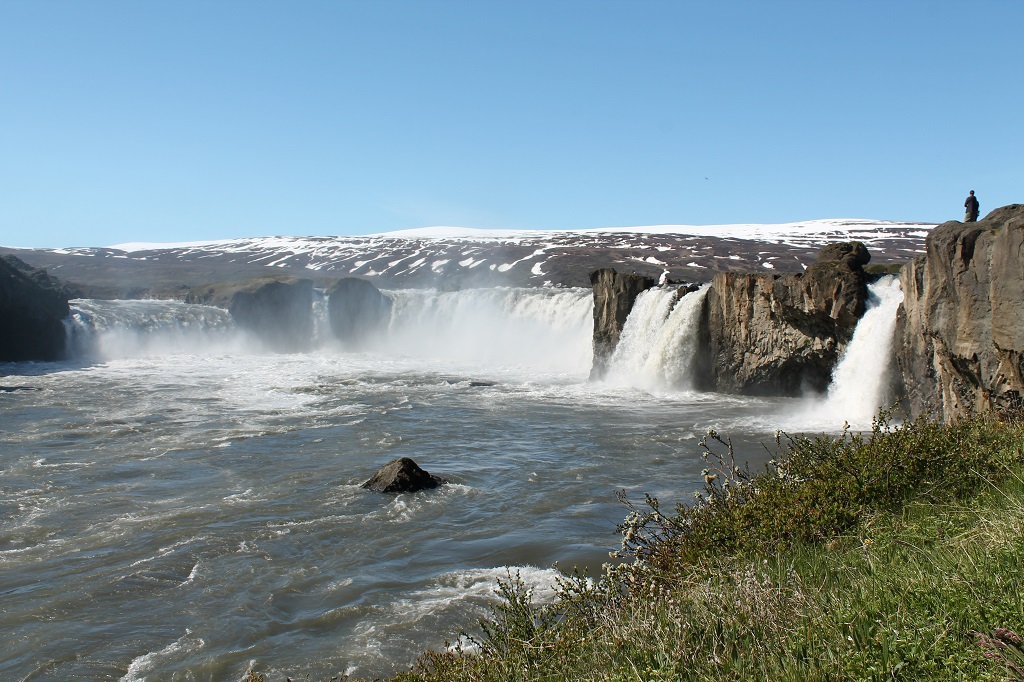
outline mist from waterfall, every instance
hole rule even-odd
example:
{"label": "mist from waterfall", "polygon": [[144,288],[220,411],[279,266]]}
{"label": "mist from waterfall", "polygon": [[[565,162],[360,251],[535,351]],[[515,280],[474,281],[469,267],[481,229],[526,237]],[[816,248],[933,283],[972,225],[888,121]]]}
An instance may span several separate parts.
{"label": "mist from waterfall", "polygon": [[200,353],[213,354],[246,352],[259,344],[237,329],[228,311],[216,307],[163,300],[112,300],[77,299],[70,302],[71,312],[66,324],[68,347],[73,357],[106,360],[122,358]]}
{"label": "mist from waterfall", "polygon": [[642,292],[636,300],[623,328],[619,342],[610,360],[605,380],[608,384],[633,387],[653,392],[672,390],[691,390],[693,386],[694,360],[697,354],[699,316],[709,286],[705,286],[680,298],[676,287],[658,287]]}
{"label": "mist from waterfall", "polygon": [[589,370],[592,360],[593,298],[590,289],[554,289],[491,288],[443,292],[428,290],[402,290],[385,292],[392,300],[392,315],[387,334],[381,341],[381,348],[390,354],[491,365],[510,366],[585,375]]}
{"label": "mist from waterfall", "polygon": [[[392,316],[385,333],[368,345],[367,353],[396,358],[407,358],[475,366],[490,366],[585,376],[592,362],[592,292],[588,289],[491,288],[446,292],[431,290],[401,290],[384,292],[392,301]],[[249,354],[270,352],[257,333],[239,328],[226,310],[214,307],[170,301],[108,301],[84,299],[72,301],[72,314],[67,323],[69,347],[73,356],[100,360],[169,355]],[[319,352],[345,352],[344,347],[332,336],[325,296],[320,292],[314,292],[312,348]]]}

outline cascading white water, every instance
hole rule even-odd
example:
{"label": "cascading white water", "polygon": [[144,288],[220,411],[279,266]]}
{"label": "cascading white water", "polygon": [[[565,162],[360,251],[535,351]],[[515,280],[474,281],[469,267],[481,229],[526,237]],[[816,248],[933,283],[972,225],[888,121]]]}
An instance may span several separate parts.
{"label": "cascading white water", "polygon": [[213,351],[217,349],[236,351],[243,340],[227,311],[216,307],[159,300],[116,300],[112,301],[80,299],[71,302],[71,314],[66,324],[68,333],[68,346],[73,355],[99,357],[104,359]]}
{"label": "cascading white water", "polygon": [[[589,289],[553,289],[499,288],[440,292],[432,290],[405,290],[385,292],[393,301],[392,316],[386,336],[373,343],[373,353],[500,367],[518,367],[578,375],[589,371],[592,355],[592,295]],[[176,354],[246,353],[266,351],[258,336],[237,328],[229,313],[223,309],[174,301],[123,301],[75,300],[68,326],[69,347],[73,355],[105,359]],[[337,350],[330,328],[326,298],[317,291],[313,303],[314,330],[313,347]]]}
{"label": "cascading white water", "polygon": [[858,323],[851,340],[833,371],[832,380],[824,403],[814,408],[813,412],[821,418],[837,422],[846,421],[855,428],[867,428],[885,400],[886,384],[889,377],[897,312],[903,296],[898,277],[887,276],[870,285],[866,312]]}
{"label": "cascading white water", "polygon": [[328,297],[326,291],[319,289],[314,289],[312,302],[313,322],[313,344],[316,348],[329,342],[332,333],[330,328],[328,304]]}
{"label": "cascading white water", "polygon": [[637,298],[624,326],[620,339],[610,361],[606,379],[607,383],[631,386],[648,390],[691,389],[693,380],[693,363],[697,350],[697,338],[700,310],[708,289],[705,285],[700,290],[678,298],[677,289],[672,287],[659,287],[645,291]]}
{"label": "cascading white water", "polygon": [[387,337],[381,346],[389,352],[410,356],[496,365],[527,367],[578,374],[589,372],[592,356],[592,292],[587,289],[549,289],[493,288],[443,292],[428,290],[402,290],[385,292],[393,301],[392,315]]}

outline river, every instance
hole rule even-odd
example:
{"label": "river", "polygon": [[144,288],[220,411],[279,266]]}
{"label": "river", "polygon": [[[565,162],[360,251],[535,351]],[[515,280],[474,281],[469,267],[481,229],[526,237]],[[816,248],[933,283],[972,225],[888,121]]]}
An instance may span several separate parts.
{"label": "river", "polygon": [[[859,371],[841,375],[827,398],[765,399],[696,392],[689,387],[692,312],[672,302],[652,291],[643,322],[637,311],[606,382],[589,382],[592,298],[589,290],[509,289],[389,292],[395,301],[391,330],[367,350],[352,353],[322,337],[311,353],[270,353],[218,309],[163,301],[74,301],[69,331],[77,355],[71,362],[0,364],[0,606],[6,637],[0,657],[0,677],[15,680],[240,680],[251,666],[277,679],[388,675],[411,664],[420,652],[472,630],[494,600],[497,580],[516,573],[546,599],[560,571],[579,565],[595,574],[618,544],[615,526],[625,513],[614,492],[684,502],[701,486],[699,438],[710,426],[732,438],[740,455],[756,466],[768,459],[776,428],[838,430],[846,418],[858,429],[868,425],[883,395],[868,375],[884,376],[885,326],[890,336],[898,288],[891,280],[872,286],[873,331],[863,334]],[[433,491],[401,495],[373,494],[358,487],[383,463],[403,455],[452,482]]]}

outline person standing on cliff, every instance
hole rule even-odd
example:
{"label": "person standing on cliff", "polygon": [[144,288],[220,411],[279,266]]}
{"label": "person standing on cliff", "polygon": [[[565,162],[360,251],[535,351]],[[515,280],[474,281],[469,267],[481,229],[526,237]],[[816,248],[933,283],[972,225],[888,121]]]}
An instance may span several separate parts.
{"label": "person standing on cliff", "polygon": [[979,215],[980,204],[977,198],[976,198],[974,190],[970,190],[969,195],[966,200],[964,205],[966,210],[966,213],[964,222],[976,222]]}

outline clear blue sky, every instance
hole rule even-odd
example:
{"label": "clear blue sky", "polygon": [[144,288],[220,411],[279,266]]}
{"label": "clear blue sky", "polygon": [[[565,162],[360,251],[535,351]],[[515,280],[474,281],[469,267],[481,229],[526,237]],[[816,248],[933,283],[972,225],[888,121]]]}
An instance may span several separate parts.
{"label": "clear blue sky", "polygon": [[849,217],[938,222],[962,218],[964,196],[975,188],[985,211],[1024,200],[1024,1],[963,2],[834,0],[722,2],[561,0],[107,1],[0,0],[0,245],[45,247],[275,235],[358,234],[435,225],[535,229],[682,223],[783,222],[818,218]]}

